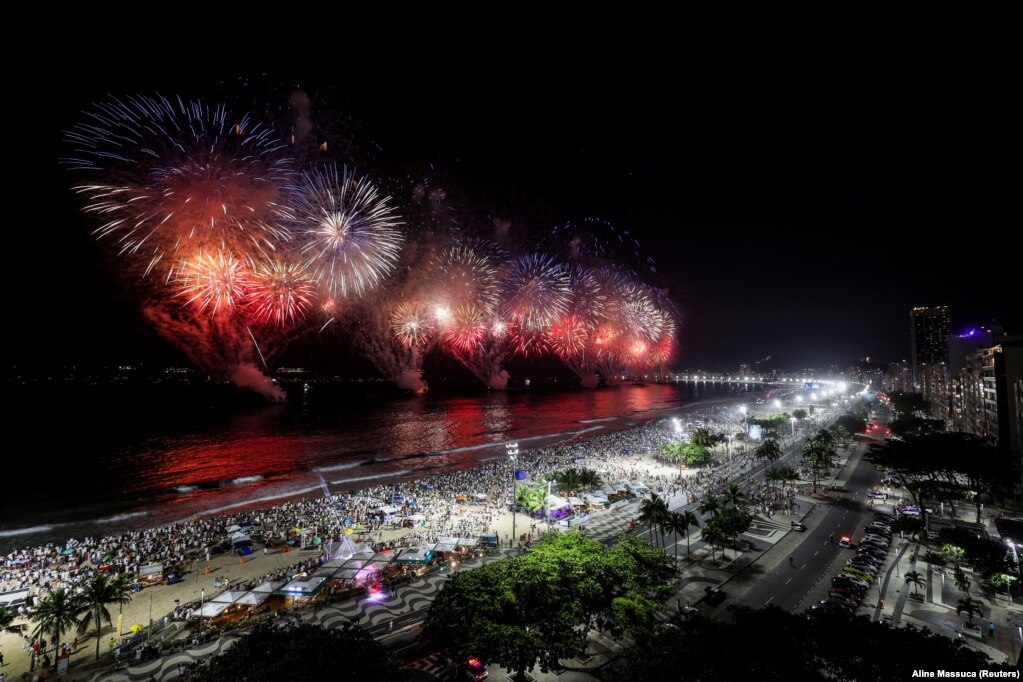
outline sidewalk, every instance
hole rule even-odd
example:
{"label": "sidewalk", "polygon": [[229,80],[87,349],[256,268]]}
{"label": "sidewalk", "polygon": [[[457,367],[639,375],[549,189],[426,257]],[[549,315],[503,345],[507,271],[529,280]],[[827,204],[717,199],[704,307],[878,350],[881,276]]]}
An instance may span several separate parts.
{"label": "sidewalk", "polygon": [[[897,543],[898,557],[888,568],[884,576],[879,576],[881,587],[878,599],[871,611],[872,619],[888,622],[894,627],[911,624],[945,634],[951,638],[961,636],[965,644],[984,653],[997,663],[1016,662],[1023,647],[1023,604],[1010,602],[1005,595],[991,597],[990,592],[975,584],[971,586],[969,596],[984,603],[983,616],[975,617],[974,622],[980,629],[979,636],[963,628],[967,616],[957,614],[956,609],[959,599],[968,595],[955,586],[949,574],[933,567],[922,559],[924,551],[919,542],[905,542]],[[912,570],[921,573],[927,586],[917,589],[918,597],[913,596],[913,587],[905,583],[905,575]],[[988,632],[991,623],[995,626],[993,635]]]}

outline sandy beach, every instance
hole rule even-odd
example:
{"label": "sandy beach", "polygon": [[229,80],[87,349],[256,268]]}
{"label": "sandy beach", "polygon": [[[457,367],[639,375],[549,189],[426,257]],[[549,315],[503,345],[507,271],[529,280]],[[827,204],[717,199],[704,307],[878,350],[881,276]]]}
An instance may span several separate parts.
{"label": "sandy beach", "polygon": [[[361,523],[352,536],[379,547],[386,545],[411,545],[441,534],[496,534],[501,544],[506,546],[512,537],[512,513],[506,510],[510,495],[512,470],[505,456],[498,462],[458,474],[477,484],[463,483],[461,493],[467,495],[467,502],[458,502],[450,488],[438,496],[444,501],[432,507],[425,520],[413,528],[401,527],[400,515],[381,525]],[[214,585],[226,577],[231,584],[258,580],[266,574],[291,567],[301,561],[320,561],[321,549],[292,550],[270,549],[265,552],[257,543],[252,554],[243,558],[229,552],[206,561],[201,556],[192,563],[181,583],[146,588],[132,595],[132,601],[124,607],[120,620],[125,634],[135,624],[148,626],[151,618],[155,621],[167,617],[177,606],[197,602],[203,594],[210,600],[223,590]],[[548,446],[520,454],[517,466],[535,475],[568,464],[603,470],[605,482],[638,479],[653,483],[671,483],[681,474],[676,467],[667,465],[640,451],[665,440],[664,429],[652,424],[653,420],[670,416],[660,414],[643,420],[646,426],[620,431],[597,431],[592,437],[569,446]],[[15,633],[0,633],[0,648],[6,661],[2,670],[10,681],[29,669],[30,656],[26,640]],[[79,636],[77,652],[71,655],[71,671],[95,657],[95,638]],[[693,408],[702,407],[692,418],[712,418],[734,399],[687,405],[673,412],[680,414],[691,412]],[[520,513],[517,517],[516,531],[527,536],[544,531],[546,524]],[[110,652],[109,639],[116,635],[118,616],[116,607],[111,607],[113,627],[105,629],[100,642],[100,655]],[[472,493],[485,483],[488,497],[478,503],[469,502]],[[77,634],[69,631],[63,638],[70,644]],[[223,523],[238,517],[230,516]]]}

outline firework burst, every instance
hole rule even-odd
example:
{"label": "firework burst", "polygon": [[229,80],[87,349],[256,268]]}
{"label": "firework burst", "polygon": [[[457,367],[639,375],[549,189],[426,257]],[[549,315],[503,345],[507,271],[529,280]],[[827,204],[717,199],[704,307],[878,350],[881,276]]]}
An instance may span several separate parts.
{"label": "firework burst", "polygon": [[531,338],[534,333],[543,331],[568,310],[571,291],[571,281],[566,268],[547,255],[531,254],[513,260],[509,265],[505,283],[506,287],[505,312],[518,326],[520,335]]}
{"label": "firework burst", "polygon": [[480,241],[471,241],[457,244],[444,251],[432,266],[436,276],[436,284],[440,292],[440,296],[456,307],[468,306],[486,315],[495,309],[499,301],[500,289],[492,259],[498,255],[497,248]]}
{"label": "firework burst", "polygon": [[426,346],[433,332],[433,322],[426,305],[418,301],[411,300],[399,303],[392,312],[390,319],[390,324],[394,339],[400,344],[408,348]]}
{"label": "firework burst", "polygon": [[64,166],[97,175],[97,181],[78,184],[74,189],[88,199],[84,210],[105,220],[95,231],[96,236],[114,240],[121,254],[143,257],[147,275],[181,249],[210,251],[223,248],[238,254],[273,251],[289,235],[280,223],[288,214],[285,204],[295,176],[283,144],[268,129],[251,122],[246,116],[233,116],[224,107],[161,97],[136,96],[99,103],[85,113],[87,118],[64,135],[75,155],[61,160]]}
{"label": "firework burst", "polygon": [[303,236],[302,252],[313,275],[331,297],[360,296],[377,286],[394,270],[403,241],[399,220],[387,197],[381,195],[369,179],[356,177],[345,170],[339,172],[336,166],[328,166],[321,170],[304,174],[302,186],[294,205],[291,225],[294,232]]}
{"label": "firework burst", "polygon": [[195,306],[200,310],[214,316],[234,312],[247,296],[252,284],[252,275],[245,262],[224,251],[213,252],[201,252],[194,257],[181,262],[175,272],[174,279],[178,282],[180,294],[188,297],[187,303]]}
{"label": "firework burst", "polygon": [[265,324],[273,324],[279,327],[301,320],[313,306],[316,298],[314,284],[302,265],[274,259],[260,262],[255,266],[250,287],[248,304],[256,321]]}

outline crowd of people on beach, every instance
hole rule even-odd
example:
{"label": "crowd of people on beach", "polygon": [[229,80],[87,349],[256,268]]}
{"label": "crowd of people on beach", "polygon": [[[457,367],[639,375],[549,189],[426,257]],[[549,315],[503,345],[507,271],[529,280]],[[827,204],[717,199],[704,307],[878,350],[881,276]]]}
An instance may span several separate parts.
{"label": "crowd of people on beach", "polygon": [[[637,427],[534,450],[513,462],[502,456],[478,466],[429,477],[344,491],[316,498],[288,502],[273,507],[216,516],[201,516],[169,525],[96,538],[90,537],[14,551],[0,558],[0,593],[27,589],[31,598],[49,589],[74,588],[90,580],[99,571],[134,576],[144,564],[181,565],[185,571],[194,570],[194,563],[209,559],[228,538],[227,529],[235,525],[254,528],[264,543],[289,538],[296,530],[308,528],[326,542],[339,539],[347,530],[361,545],[380,550],[437,541],[442,536],[469,537],[493,531],[497,516],[509,508],[516,468],[533,480],[567,466],[593,468],[605,482],[643,479],[668,495],[682,491],[692,498],[723,481],[716,467],[689,473],[684,483],[672,474],[642,468],[642,455],[655,455],[673,432],[671,422],[659,419]],[[734,430],[736,421],[728,408],[713,406],[685,415],[685,429],[706,428],[712,432]],[[381,530],[402,527],[411,529],[399,539],[383,540]],[[749,462],[751,453],[736,453],[735,462]],[[20,615],[27,615],[32,599],[20,607]]]}

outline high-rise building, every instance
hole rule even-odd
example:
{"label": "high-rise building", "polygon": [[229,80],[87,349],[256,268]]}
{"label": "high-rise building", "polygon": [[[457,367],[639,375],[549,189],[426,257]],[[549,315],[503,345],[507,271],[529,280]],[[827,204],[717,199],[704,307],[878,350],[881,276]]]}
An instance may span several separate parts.
{"label": "high-rise building", "polygon": [[1018,478],[1021,467],[1021,433],[1023,401],[1019,394],[1023,387],[1023,340],[1008,340],[978,351],[967,357],[966,367],[962,370],[964,399],[962,414],[956,425],[963,431],[991,439],[1002,453],[1010,457]]}
{"label": "high-rise building", "polygon": [[948,343],[950,332],[950,309],[946,306],[918,307],[912,309],[910,314],[911,350],[910,362],[912,366],[914,385],[920,390],[923,377],[923,366],[933,367],[937,365],[948,365]]}

